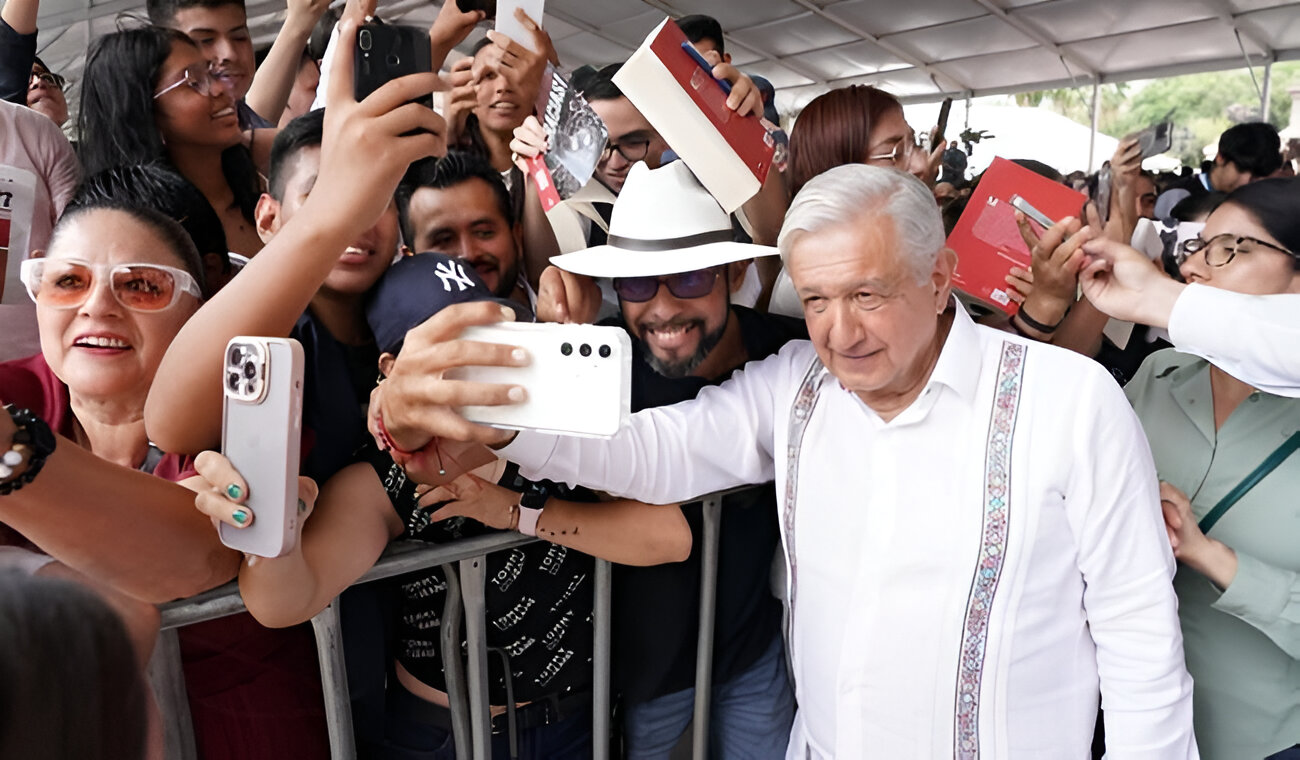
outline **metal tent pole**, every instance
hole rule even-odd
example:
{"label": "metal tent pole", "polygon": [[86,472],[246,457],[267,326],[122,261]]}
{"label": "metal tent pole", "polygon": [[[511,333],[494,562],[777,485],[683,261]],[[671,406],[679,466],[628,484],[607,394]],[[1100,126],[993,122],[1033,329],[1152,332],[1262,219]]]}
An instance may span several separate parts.
{"label": "metal tent pole", "polygon": [[1260,121],[1269,122],[1269,113],[1271,105],[1272,71],[1273,62],[1271,59],[1266,62],[1264,67],[1263,82],[1261,94],[1261,110]]}
{"label": "metal tent pole", "polygon": [[1098,168],[1096,164],[1096,149],[1097,135],[1099,131],[1100,102],[1100,78],[1094,80],[1091,107],[1091,133],[1090,138],[1088,168],[1089,172],[1095,171]]}

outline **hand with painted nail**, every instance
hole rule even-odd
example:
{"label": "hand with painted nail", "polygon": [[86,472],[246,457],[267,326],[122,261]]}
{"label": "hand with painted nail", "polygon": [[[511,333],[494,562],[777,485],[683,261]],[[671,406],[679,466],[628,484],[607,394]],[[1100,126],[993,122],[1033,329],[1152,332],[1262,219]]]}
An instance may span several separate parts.
{"label": "hand with painted nail", "polygon": [[[240,529],[251,526],[255,516],[246,504],[249,494],[248,486],[242,477],[226,457],[216,451],[203,451],[195,458],[195,469],[207,486],[198,489],[195,499],[196,508],[212,520],[214,527],[221,523]],[[311,478],[300,477],[298,507],[301,516],[297,523],[299,530],[311,512],[319,490]]]}

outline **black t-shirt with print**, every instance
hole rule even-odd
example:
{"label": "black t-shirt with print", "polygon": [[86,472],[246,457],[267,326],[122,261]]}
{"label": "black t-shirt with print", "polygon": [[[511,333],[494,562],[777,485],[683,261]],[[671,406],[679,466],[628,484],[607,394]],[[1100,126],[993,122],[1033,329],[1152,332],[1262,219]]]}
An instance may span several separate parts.
{"label": "black t-shirt with print", "polygon": [[[681,506],[693,535],[692,551],[686,561],[649,567],[613,566],[614,678],[625,702],[635,704],[694,686],[699,618],[699,589],[702,566],[703,510],[700,501]],[[782,608],[770,591],[770,570],[779,537],[774,486],[767,484],[724,497],[721,511],[713,663],[713,683],[724,684],[750,667],[771,645],[780,630]],[[658,373],[644,360],[640,343],[634,340],[632,371],[632,411],[668,405],[694,398],[706,386],[719,384],[733,373],[712,380],[698,377],[669,378]],[[744,348],[749,360],[760,360],[778,352],[789,340],[808,338],[803,321],[732,306],[732,317],[739,321]]]}
{"label": "black t-shirt with print", "polygon": [[[487,556],[485,601],[487,645],[489,649],[489,692],[491,705],[504,705],[507,701],[501,658],[490,651],[501,650],[509,659],[514,701],[527,702],[552,694],[578,693],[591,689],[594,559],[580,552],[542,540],[522,546],[494,553]],[[436,689],[445,690],[440,634],[447,587],[443,571],[436,567],[396,579],[404,597],[397,627],[397,659],[413,676]],[[405,528],[399,539],[440,544],[499,531],[460,516],[432,523],[428,518],[435,508],[419,508],[414,484],[388,456],[372,444],[363,447],[359,455],[374,468]],[[498,484],[520,493],[531,492],[574,501],[594,501],[593,494],[548,481],[532,482],[519,475],[517,466],[510,464]]]}

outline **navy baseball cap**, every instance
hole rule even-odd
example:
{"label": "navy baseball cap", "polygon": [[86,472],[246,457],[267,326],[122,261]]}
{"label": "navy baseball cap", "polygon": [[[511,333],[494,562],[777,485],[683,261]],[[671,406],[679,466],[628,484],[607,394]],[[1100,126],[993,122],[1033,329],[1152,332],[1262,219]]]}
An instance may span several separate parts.
{"label": "navy baseball cap", "polygon": [[484,283],[473,268],[460,259],[438,253],[429,252],[405,257],[389,268],[372,290],[366,305],[366,318],[381,353],[398,354],[408,331],[422,323],[447,306],[465,302],[490,301],[510,308],[516,313],[516,321],[533,321],[533,315],[528,308],[513,301],[496,297]]}

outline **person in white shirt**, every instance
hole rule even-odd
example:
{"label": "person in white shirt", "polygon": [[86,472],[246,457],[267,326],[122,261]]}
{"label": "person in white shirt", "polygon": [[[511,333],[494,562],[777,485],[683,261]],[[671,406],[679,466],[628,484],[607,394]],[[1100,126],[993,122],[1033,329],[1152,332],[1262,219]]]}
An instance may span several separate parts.
{"label": "person in white shirt", "polygon": [[1083,246],[1091,259],[1079,276],[1084,295],[1100,310],[1117,319],[1168,329],[1176,349],[1203,357],[1231,375],[1271,394],[1300,398],[1300,304],[1300,295],[1253,296],[1195,284],[1184,284],[1169,278],[1139,251],[1113,241],[1097,240]]}
{"label": "person in white shirt", "polygon": [[[662,504],[748,483],[776,479],[791,615],[788,634],[799,707],[786,756],[793,758],[1088,758],[1101,691],[1109,758],[1196,758],[1190,692],[1171,581],[1175,565],[1165,537],[1154,470],[1142,430],[1119,388],[1098,365],[1067,351],[977,326],[951,297],[955,253],[945,247],[942,221],[926,186],[898,170],[848,164],[811,180],[793,201],[780,237],[779,249],[804,307],[811,342],[796,341],[689,402],[639,412],[612,441],[520,433],[500,452],[527,472]],[[380,386],[374,412],[402,447],[417,448],[436,434],[504,443],[510,435],[472,425],[442,406],[521,396],[516,389],[431,380],[437,363],[518,364],[507,349],[444,342],[468,322],[501,317],[468,310],[422,332],[431,344],[415,352],[414,382]]]}

